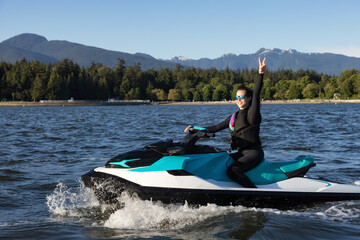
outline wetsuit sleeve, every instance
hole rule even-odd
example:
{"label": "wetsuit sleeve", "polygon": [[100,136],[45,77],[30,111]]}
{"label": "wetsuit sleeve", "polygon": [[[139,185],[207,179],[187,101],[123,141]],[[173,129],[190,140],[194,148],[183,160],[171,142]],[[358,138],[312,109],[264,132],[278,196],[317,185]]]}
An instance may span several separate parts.
{"label": "wetsuit sleeve", "polygon": [[263,84],[263,74],[259,74],[258,77],[253,93],[252,100],[251,99],[252,102],[250,108],[248,112],[248,119],[249,123],[253,125],[260,124],[261,120],[260,109],[260,97],[261,91]]}
{"label": "wetsuit sleeve", "polygon": [[223,121],[216,125],[212,125],[212,126],[205,127],[210,133],[214,133],[222,130],[228,128],[229,124],[229,123],[231,116],[230,116]]}

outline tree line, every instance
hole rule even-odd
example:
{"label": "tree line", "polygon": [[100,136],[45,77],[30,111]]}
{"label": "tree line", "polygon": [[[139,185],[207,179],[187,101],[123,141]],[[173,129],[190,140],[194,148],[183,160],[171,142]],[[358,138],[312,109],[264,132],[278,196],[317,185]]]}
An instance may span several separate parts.
{"label": "tree line", "polygon": [[[72,98],[86,100],[102,100],[113,98],[122,100],[141,99],[149,99],[155,101],[169,100],[174,101],[210,101],[233,100],[239,85],[244,84],[253,89],[257,78],[257,69],[231,70],[227,68],[223,70],[212,69],[203,69],[191,67],[185,68],[179,65],[174,69],[141,70],[140,64],[126,66],[124,60],[119,59],[116,68],[110,68],[98,63],[93,63],[88,67],[82,67],[70,60],[65,59],[61,62],[50,64],[44,64],[37,61],[28,61],[24,60],[13,63],[0,62],[0,99],[34,101],[43,100],[63,100]],[[353,69],[342,71],[340,76],[323,74],[310,70],[300,70],[296,71],[288,70],[266,71],[264,78],[264,84],[261,95],[262,99],[267,100],[298,99],[312,99],[316,98],[331,99],[335,97],[342,99],[360,98],[360,71]]]}

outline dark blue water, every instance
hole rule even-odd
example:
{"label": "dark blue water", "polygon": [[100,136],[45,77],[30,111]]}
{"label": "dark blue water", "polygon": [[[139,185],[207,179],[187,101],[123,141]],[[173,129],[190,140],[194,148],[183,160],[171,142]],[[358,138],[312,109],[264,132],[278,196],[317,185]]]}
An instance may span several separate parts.
{"label": "dark blue water", "polygon": [[[170,137],[177,141],[181,140],[184,128],[189,124],[204,126],[218,123],[236,110],[236,106],[224,105],[202,106],[136,106],[92,107],[18,107],[0,108],[0,239],[107,239],[111,238],[142,239],[158,238],[165,239],[360,239],[360,201],[349,201],[319,204],[314,206],[285,210],[210,205],[201,207],[174,204],[166,205],[159,202],[143,201],[125,194],[121,197],[122,207],[118,205],[101,205],[92,193],[81,184],[80,176],[96,166],[101,166],[110,158],[121,152],[127,151],[152,142]],[[322,105],[263,105],[262,110],[263,120],[261,134],[266,157],[270,160],[292,159],[301,154],[315,156],[317,166],[309,171],[308,176],[351,184],[360,185],[360,104],[324,104]],[[225,130],[208,143],[223,148],[228,148],[227,140],[229,133]]]}

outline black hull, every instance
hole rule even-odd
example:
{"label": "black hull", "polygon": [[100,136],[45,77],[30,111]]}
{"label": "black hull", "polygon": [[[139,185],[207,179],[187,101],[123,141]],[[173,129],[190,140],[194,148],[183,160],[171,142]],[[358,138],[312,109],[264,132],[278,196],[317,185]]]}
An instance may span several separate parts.
{"label": "black hull", "polygon": [[160,201],[166,204],[171,203],[182,203],[186,202],[192,205],[206,205],[210,203],[222,206],[234,205],[233,206],[239,205],[251,207],[267,207],[283,209],[304,205],[308,205],[316,203],[325,202],[351,200],[360,200],[360,193],[330,193],[308,192],[291,192],[261,191],[245,191],[213,190],[184,189],[145,187],[128,181],[119,177],[93,171],[91,171],[81,177],[86,187],[92,188],[99,199],[108,202],[113,200],[117,197],[124,191],[131,193],[136,193],[141,199],[146,200]]}

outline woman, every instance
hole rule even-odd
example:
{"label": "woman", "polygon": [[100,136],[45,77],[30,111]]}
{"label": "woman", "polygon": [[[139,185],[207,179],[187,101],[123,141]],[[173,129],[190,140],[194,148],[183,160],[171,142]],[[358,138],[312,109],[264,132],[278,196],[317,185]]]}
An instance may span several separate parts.
{"label": "woman", "polygon": [[[264,156],[259,135],[260,131],[261,116],[260,111],[260,95],[263,84],[263,77],[266,67],[265,62],[266,56],[261,63],[261,59],[259,56],[259,75],[253,92],[249,89],[243,86],[238,89],[235,97],[236,103],[240,110],[227,118],[222,122],[216,125],[205,127],[205,129],[211,133],[215,133],[228,127],[232,138],[231,148],[239,151],[231,156],[234,158],[235,162],[227,168],[227,174],[232,180],[248,188],[257,188],[244,173],[245,172],[255,167],[263,160]],[[189,126],[185,130],[186,133],[191,126]]]}

